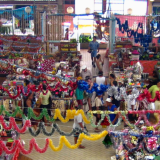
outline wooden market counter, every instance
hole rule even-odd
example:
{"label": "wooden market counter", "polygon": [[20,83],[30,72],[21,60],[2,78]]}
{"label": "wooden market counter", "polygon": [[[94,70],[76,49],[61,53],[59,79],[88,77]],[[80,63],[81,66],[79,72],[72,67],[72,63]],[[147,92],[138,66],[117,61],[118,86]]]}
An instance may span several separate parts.
{"label": "wooden market counter", "polygon": [[133,65],[137,63],[137,62],[141,62],[140,63],[143,67],[144,70],[142,71],[145,73],[149,73],[150,77],[153,73],[154,68],[158,61],[159,60],[140,60],[138,61],[131,61],[131,65],[132,63]]}
{"label": "wooden market counter", "polygon": [[[154,68],[158,61],[159,60],[140,60],[138,61],[131,61],[131,65],[133,65],[137,63],[138,62],[140,62],[143,67],[144,70],[142,71],[145,73],[149,73],[149,75],[152,75]],[[113,60],[109,60],[109,69],[111,67],[113,63],[117,63],[117,62]]]}

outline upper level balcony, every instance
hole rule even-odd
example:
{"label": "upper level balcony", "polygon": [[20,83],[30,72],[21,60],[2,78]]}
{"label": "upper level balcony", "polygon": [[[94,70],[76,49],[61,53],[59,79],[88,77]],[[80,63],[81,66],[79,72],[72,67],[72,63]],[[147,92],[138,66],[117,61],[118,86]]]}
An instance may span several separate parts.
{"label": "upper level balcony", "polygon": [[42,4],[49,4],[47,3],[52,4],[58,3],[57,2],[57,0],[0,0],[0,5],[3,5],[1,4],[6,5],[27,5]]}

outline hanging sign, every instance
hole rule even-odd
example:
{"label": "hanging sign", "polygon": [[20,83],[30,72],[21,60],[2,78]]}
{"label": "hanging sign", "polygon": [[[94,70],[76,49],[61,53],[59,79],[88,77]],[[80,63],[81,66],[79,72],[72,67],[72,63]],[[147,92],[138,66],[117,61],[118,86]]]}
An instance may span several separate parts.
{"label": "hanging sign", "polygon": [[102,0],[102,13],[104,14],[106,11],[106,0]]}

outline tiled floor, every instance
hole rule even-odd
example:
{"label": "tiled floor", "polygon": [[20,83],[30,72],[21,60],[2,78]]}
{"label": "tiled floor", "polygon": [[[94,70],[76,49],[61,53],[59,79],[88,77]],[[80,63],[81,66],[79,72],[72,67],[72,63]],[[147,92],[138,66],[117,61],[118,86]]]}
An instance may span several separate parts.
{"label": "tiled floor", "polygon": [[[68,149],[65,145],[62,150],[58,152],[54,152],[49,148],[46,153],[42,154],[38,153],[35,151],[28,155],[28,157],[34,160],[110,160],[111,158],[115,153],[113,148],[111,147],[108,149],[107,150],[103,144],[102,145],[103,138],[97,141],[90,141],[84,140],[82,144],[87,148],[83,149],[76,149],[74,150]],[[59,133],[56,132],[53,136],[49,137],[47,137],[42,134],[36,137],[35,138],[37,142],[40,147],[43,147],[44,145],[45,138],[51,138],[55,146],[58,146],[59,140]],[[88,69],[92,70],[90,56],[90,55],[86,50],[82,50],[81,52],[83,56],[83,58],[81,64],[81,65],[85,65],[89,68]],[[66,132],[70,132],[72,129],[73,121],[63,124],[62,122],[58,121],[57,122],[57,123],[61,129],[62,130]],[[22,134],[21,137],[21,139],[25,141],[25,148],[29,149],[28,148],[29,140],[34,137],[32,137],[28,132],[26,134]],[[106,76],[108,72],[107,62],[108,63],[106,59],[105,58],[104,73]],[[87,125],[87,129],[89,130],[89,133],[94,133],[94,129],[90,126],[92,125]],[[74,137],[70,136],[72,137],[67,137],[70,143],[73,144],[74,144]],[[103,58],[106,50],[101,50],[100,53],[102,56]],[[49,131],[49,129],[51,127],[47,127]],[[93,70],[93,75],[94,73],[94,68]]]}
{"label": "tiled floor", "polygon": [[[87,52],[88,51],[84,49],[82,50],[81,51],[82,57],[81,66],[86,65],[89,70],[91,71],[93,76],[96,76],[95,70],[96,69],[92,67],[91,60],[91,54]],[[109,70],[109,65],[108,67],[109,64],[108,59],[105,58],[105,56],[106,50],[102,49],[101,49],[99,53],[100,55],[101,53],[101,59],[104,59],[104,63],[103,70],[104,76],[108,76]]]}
{"label": "tiled floor", "polygon": [[[38,153],[34,150],[31,154],[28,155],[28,157],[34,160],[108,160],[112,159],[110,157],[114,155],[115,153],[113,148],[111,147],[107,149],[105,147],[102,143],[103,139],[103,138],[97,141],[89,141],[85,140],[81,143],[87,148],[83,149],[73,149],[75,150],[69,149],[65,146],[64,146],[62,150],[58,152],[53,152],[50,148],[43,154]],[[55,146],[58,146],[59,140],[59,133],[55,132],[53,136],[49,137],[47,137],[42,134],[38,135],[40,136],[35,137],[36,141],[40,147],[44,147],[45,138],[51,138]],[[61,129],[62,130],[66,132],[70,132],[72,129],[73,121],[71,121],[65,124],[59,121],[57,121],[57,123]],[[29,140],[33,138],[28,132],[26,134],[22,134],[21,137],[21,139],[25,141],[25,148],[28,149]],[[94,129],[90,126],[92,125],[87,125],[87,129],[89,130],[89,133],[94,133]],[[74,137],[70,136],[72,137],[67,137],[67,138],[71,144],[74,144]],[[49,131],[51,127],[47,127],[48,132]]]}

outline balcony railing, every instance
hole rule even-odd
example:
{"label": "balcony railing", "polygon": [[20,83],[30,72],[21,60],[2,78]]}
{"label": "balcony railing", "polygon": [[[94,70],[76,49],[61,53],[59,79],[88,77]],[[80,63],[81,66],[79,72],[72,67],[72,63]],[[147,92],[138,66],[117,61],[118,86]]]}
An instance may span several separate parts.
{"label": "balcony railing", "polygon": [[14,4],[12,5],[17,4],[21,4],[25,5],[26,3],[26,5],[31,4],[35,4],[33,3],[40,4],[45,4],[49,2],[50,3],[55,3],[58,1],[56,0],[0,0],[0,4],[7,4],[5,3],[10,4]]}
{"label": "balcony railing", "polygon": [[3,1],[24,1],[22,2],[30,1],[35,2],[33,1],[38,2],[48,2],[48,1],[52,2],[56,2],[58,0],[0,0]]}

